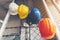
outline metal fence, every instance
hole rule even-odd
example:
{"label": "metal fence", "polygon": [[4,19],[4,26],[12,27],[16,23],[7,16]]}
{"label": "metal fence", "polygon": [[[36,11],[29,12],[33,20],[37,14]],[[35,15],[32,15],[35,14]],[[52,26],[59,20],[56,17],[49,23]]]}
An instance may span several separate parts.
{"label": "metal fence", "polygon": [[[7,28],[7,31],[5,30],[6,34],[8,33],[7,31],[9,31],[9,29],[10,29],[10,31],[13,31],[15,29],[16,30],[16,29],[19,29],[19,32],[16,32],[14,33],[14,32],[11,32],[11,34],[8,34],[8,35],[3,35],[3,40],[43,40],[43,38],[41,38],[40,34],[39,34],[38,27],[28,27],[28,28],[27,27],[14,27],[14,28]],[[12,30],[12,29],[14,29]]]}

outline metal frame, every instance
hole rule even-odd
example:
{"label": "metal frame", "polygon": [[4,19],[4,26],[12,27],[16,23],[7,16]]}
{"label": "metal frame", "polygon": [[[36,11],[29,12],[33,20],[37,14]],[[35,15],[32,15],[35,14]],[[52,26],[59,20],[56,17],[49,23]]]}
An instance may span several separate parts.
{"label": "metal frame", "polygon": [[49,9],[45,0],[43,0],[44,5],[48,14],[49,18],[53,21],[56,26],[56,35],[58,39],[59,40],[60,40],[59,34],[60,32],[55,21],[54,22],[54,18],[53,18],[50,10]]}

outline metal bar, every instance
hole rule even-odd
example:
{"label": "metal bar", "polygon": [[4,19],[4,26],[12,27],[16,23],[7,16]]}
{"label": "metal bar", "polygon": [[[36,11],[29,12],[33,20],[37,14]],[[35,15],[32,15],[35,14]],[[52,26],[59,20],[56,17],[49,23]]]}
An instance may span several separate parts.
{"label": "metal bar", "polygon": [[27,33],[27,28],[25,28],[25,40],[28,40]]}
{"label": "metal bar", "polygon": [[20,36],[17,34],[18,35],[12,34],[8,35],[3,35],[3,37],[15,36]]}
{"label": "metal bar", "polygon": [[58,28],[54,19],[53,18],[51,13],[45,1],[46,0],[43,0],[44,5],[48,14],[49,18],[53,21],[56,26],[56,35],[58,39],[59,40],[60,40],[59,33],[60,35],[59,31],[60,32],[58,29]]}
{"label": "metal bar", "polygon": [[22,26],[19,27],[19,28],[20,40],[21,40],[21,33],[22,27],[21,29]]}
{"label": "metal bar", "polygon": [[56,3],[58,2],[54,1],[56,0],[52,0],[53,3],[58,11],[60,12],[60,5]]}
{"label": "metal bar", "polygon": [[9,11],[8,11],[6,16],[4,20],[4,22],[1,27],[0,32],[0,40],[2,40],[3,33],[5,30],[8,20],[10,16]]}
{"label": "metal bar", "polygon": [[3,23],[3,20],[0,20],[1,23]]}
{"label": "metal bar", "polygon": [[30,28],[29,27],[26,29],[27,33],[27,39],[30,40]]}
{"label": "metal bar", "polygon": [[30,40],[30,29],[26,27],[25,30],[25,40]]}
{"label": "metal bar", "polygon": [[31,38],[30,31],[30,26],[29,28],[29,40],[31,40],[31,39],[30,36]]}

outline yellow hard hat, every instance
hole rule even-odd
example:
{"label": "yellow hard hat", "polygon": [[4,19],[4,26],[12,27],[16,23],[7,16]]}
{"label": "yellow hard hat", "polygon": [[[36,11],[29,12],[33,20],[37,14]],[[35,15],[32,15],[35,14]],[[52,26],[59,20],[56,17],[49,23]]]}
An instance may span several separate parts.
{"label": "yellow hard hat", "polygon": [[29,7],[23,4],[21,4],[18,8],[18,12],[20,19],[25,19],[28,15],[29,11]]}

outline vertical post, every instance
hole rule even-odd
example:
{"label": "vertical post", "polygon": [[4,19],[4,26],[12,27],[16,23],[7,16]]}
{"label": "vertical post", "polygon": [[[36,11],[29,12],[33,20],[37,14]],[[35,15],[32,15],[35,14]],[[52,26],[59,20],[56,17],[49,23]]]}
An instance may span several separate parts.
{"label": "vertical post", "polygon": [[25,40],[28,40],[27,33],[28,35],[27,31],[27,28],[25,28]]}
{"label": "vertical post", "polygon": [[24,40],[30,40],[30,29],[31,28],[27,27],[25,29],[25,37],[26,39]]}

